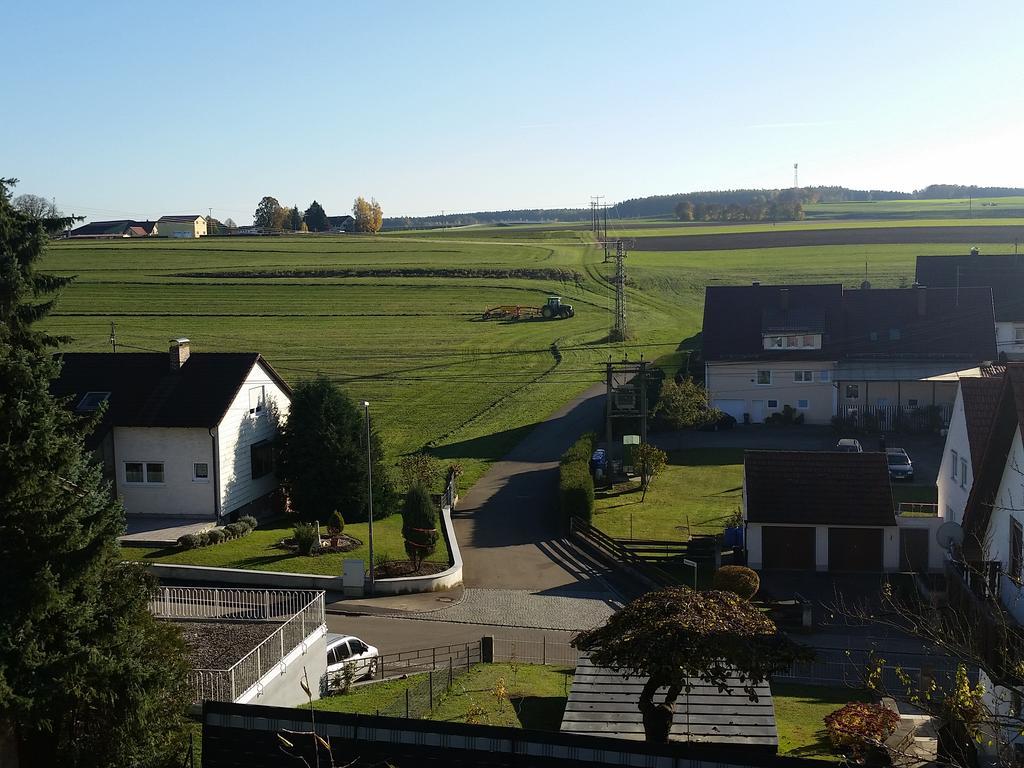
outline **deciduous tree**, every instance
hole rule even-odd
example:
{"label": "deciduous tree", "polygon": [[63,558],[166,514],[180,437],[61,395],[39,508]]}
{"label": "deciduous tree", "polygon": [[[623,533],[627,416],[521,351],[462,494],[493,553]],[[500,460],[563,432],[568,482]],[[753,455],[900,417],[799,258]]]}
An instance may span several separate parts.
{"label": "deciduous tree", "polygon": [[121,563],[117,538],[124,530],[124,509],[111,496],[100,469],[84,448],[83,435],[96,421],[83,422],[49,393],[50,381],[59,374],[60,362],[51,353],[57,341],[35,326],[51,310],[56,292],[70,280],[35,271],[46,238],[44,223],[11,207],[7,190],[12,182],[0,179],[0,584],[0,742],[0,763],[27,766],[159,766],[180,758],[183,745],[185,708],[188,703],[187,665],[179,631],[154,619],[147,607],[154,585],[139,566]]}
{"label": "deciduous tree", "polygon": [[[366,436],[363,412],[336,386],[323,376],[313,379],[299,382],[294,389],[287,419],[281,430],[278,445],[278,475],[294,509],[303,519],[326,521],[338,510],[349,522],[366,521],[368,513]],[[396,510],[397,498],[386,468],[380,439],[374,430],[370,436],[373,467],[373,507],[375,519],[386,517]]]}
{"label": "deciduous tree", "polygon": [[281,229],[284,222],[285,211],[281,206],[277,199],[269,196],[265,196],[258,205],[254,214],[254,226],[271,229]]}
{"label": "deciduous tree", "polygon": [[[788,668],[796,660],[809,658],[810,652],[789,640],[759,608],[731,593],[715,591],[699,591],[678,587],[648,593],[630,603],[609,618],[603,626],[579,633],[572,641],[573,646],[590,654],[591,661],[598,666],[612,668],[630,676],[646,678],[639,702],[647,741],[667,744],[677,697],[697,680],[724,688],[735,683],[738,674],[741,689],[753,700],[757,700],[755,689],[775,673]],[[662,703],[655,703],[655,695],[662,686],[668,689]]]}
{"label": "deciduous tree", "polygon": [[315,200],[314,200],[305,212],[303,219],[311,232],[323,232],[329,230],[329,225],[326,214],[322,206]]}
{"label": "deciduous tree", "polygon": [[382,225],[383,217],[382,209],[379,203],[373,198],[369,201],[360,196],[356,198],[353,207],[353,216],[355,220],[355,228],[357,232],[371,233],[375,233],[379,231]]}
{"label": "deciduous tree", "polygon": [[664,421],[671,429],[683,429],[696,427],[716,420],[721,417],[721,412],[711,408],[706,389],[688,376],[679,383],[667,379],[663,384],[653,414]]}
{"label": "deciduous tree", "polygon": [[641,503],[645,500],[646,493],[653,478],[662,471],[667,461],[667,456],[665,452],[655,446],[645,443],[640,443],[634,450],[634,464],[640,469],[642,494]]}

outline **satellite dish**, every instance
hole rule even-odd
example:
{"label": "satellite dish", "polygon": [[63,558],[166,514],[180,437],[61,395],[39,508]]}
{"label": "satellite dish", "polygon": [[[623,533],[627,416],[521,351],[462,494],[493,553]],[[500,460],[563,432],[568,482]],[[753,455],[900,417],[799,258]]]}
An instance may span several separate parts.
{"label": "satellite dish", "polygon": [[962,527],[957,523],[950,521],[944,523],[937,529],[936,536],[939,546],[948,551],[955,545],[958,546],[962,544],[964,539],[964,532]]}

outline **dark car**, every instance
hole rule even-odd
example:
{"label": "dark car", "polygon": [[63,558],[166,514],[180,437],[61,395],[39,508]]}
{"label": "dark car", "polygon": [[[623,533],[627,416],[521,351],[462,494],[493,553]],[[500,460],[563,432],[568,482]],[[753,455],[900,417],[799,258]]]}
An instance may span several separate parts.
{"label": "dark car", "polygon": [[914,480],[914,469],[910,457],[904,449],[900,448],[890,448],[886,450],[889,473],[892,480],[904,479],[910,481]]}

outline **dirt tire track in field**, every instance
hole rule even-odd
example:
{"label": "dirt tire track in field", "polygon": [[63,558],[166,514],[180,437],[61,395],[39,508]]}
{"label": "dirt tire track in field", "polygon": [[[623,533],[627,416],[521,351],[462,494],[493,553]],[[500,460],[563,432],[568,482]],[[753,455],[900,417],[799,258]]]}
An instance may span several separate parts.
{"label": "dirt tire track in field", "polygon": [[785,247],[805,247],[845,245],[906,244],[939,244],[1012,243],[1016,240],[1024,240],[1024,226],[943,226],[939,227],[889,227],[818,229],[643,237],[636,240],[635,251],[699,251],[751,249]]}

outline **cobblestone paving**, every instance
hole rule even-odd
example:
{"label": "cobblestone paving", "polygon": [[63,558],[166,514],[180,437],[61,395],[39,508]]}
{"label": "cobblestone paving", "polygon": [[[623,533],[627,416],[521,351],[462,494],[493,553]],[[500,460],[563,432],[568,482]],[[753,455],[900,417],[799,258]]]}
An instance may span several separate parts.
{"label": "cobblestone paving", "polygon": [[569,587],[557,590],[563,594],[547,594],[543,592],[524,590],[470,588],[465,590],[462,600],[457,604],[434,611],[422,613],[408,613],[408,617],[422,620],[570,631],[592,628],[604,622],[620,605],[610,593],[582,592]]}

